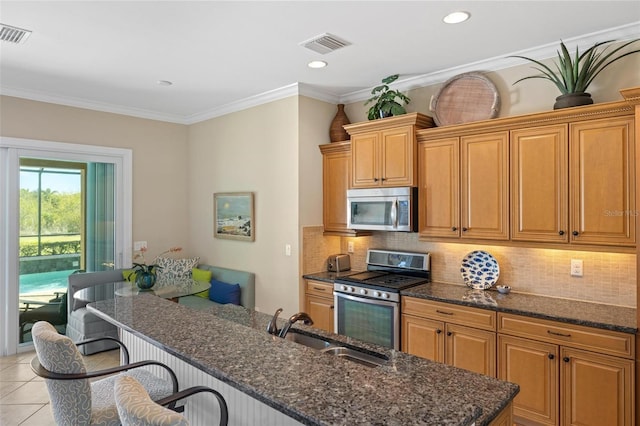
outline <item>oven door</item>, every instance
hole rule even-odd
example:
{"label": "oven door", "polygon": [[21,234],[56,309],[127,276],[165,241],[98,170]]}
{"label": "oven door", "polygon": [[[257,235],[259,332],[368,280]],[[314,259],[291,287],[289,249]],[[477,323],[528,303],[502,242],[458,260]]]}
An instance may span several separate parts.
{"label": "oven door", "polygon": [[335,317],[334,326],[334,331],[339,334],[398,350],[400,349],[399,332],[399,303],[372,299],[345,294],[338,292],[334,292]]}

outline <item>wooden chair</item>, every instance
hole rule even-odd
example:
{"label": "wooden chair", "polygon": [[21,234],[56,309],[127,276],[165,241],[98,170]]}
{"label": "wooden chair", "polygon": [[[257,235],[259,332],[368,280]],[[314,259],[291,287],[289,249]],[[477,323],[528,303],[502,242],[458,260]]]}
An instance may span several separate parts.
{"label": "wooden chair", "polygon": [[220,414],[219,426],[224,426],[228,425],[228,409],[224,399],[220,393],[210,388],[202,386],[197,386],[186,389],[170,397],[154,402],[145,389],[135,378],[128,376],[121,376],[116,379],[115,388],[115,399],[119,415],[123,426],[184,426],[189,424],[186,418],[180,414],[163,406],[201,392],[208,392],[213,394],[218,401]]}
{"label": "wooden chair", "polygon": [[[32,326],[32,336],[37,355],[31,362],[31,367],[35,374],[45,379],[51,403],[51,407],[56,424],[65,425],[121,425],[114,397],[114,382],[120,374],[127,374],[139,381],[155,401],[174,395],[178,390],[178,383],[175,373],[167,366],[157,361],[142,361],[130,364],[128,349],[118,340],[110,337],[93,339],[76,343],[81,346],[104,338],[115,342],[120,346],[124,364],[120,366],[98,371],[88,372],[85,366],[83,357],[76,346],[70,338],[59,334],[51,324],[40,320]],[[159,366],[166,370],[169,380],[157,376],[148,371],[144,366]],[[110,376],[94,381],[89,380],[105,376]]]}

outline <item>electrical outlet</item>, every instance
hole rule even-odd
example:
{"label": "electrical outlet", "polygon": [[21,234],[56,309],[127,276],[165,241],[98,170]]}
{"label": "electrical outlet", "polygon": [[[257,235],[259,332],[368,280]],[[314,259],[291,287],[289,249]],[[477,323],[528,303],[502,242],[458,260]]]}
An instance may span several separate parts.
{"label": "electrical outlet", "polygon": [[571,276],[578,277],[582,277],[583,275],[583,260],[577,259],[571,259],[571,273],[570,271]]}
{"label": "electrical outlet", "polygon": [[347,252],[350,253],[354,253],[354,242],[352,241],[348,241],[347,246]]}
{"label": "electrical outlet", "polygon": [[135,241],[134,244],[134,251],[139,251],[147,248],[147,241]]}

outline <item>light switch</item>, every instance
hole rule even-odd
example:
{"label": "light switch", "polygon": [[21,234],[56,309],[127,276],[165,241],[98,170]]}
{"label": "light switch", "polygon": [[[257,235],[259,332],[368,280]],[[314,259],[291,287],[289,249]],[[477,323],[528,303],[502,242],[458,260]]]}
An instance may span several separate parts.
{"label": "light switch", "polygon": [[291,246],[290,244],[286,244],[285,247],[285,255],[287,256],[291,256]]}

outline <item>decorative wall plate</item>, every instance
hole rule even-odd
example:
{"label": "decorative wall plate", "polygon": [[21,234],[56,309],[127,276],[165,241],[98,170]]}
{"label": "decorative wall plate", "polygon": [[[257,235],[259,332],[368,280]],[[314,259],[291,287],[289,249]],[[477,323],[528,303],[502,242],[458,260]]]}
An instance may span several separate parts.
{"label": "decorative wall plate", "polygon": [[497,260],[490,254],[484,251],[477,250],[469,253],[463,258],[460,271],[463,279],[466,285],[474,289],[478,289],[482,290],[487,289],[494,285],[497,281],[499,277],[499,266]]}
{"label": "decorative wall plate", "polygon": [[468,72],[453,77],[447,81],[439,91],[436,96],[431,99],[430,109],[433,113],[433,119],[438,126],[458,124],[494,118],[498,115],[500,107],[500,98],[496,87],[492,81],[481,72]]}

